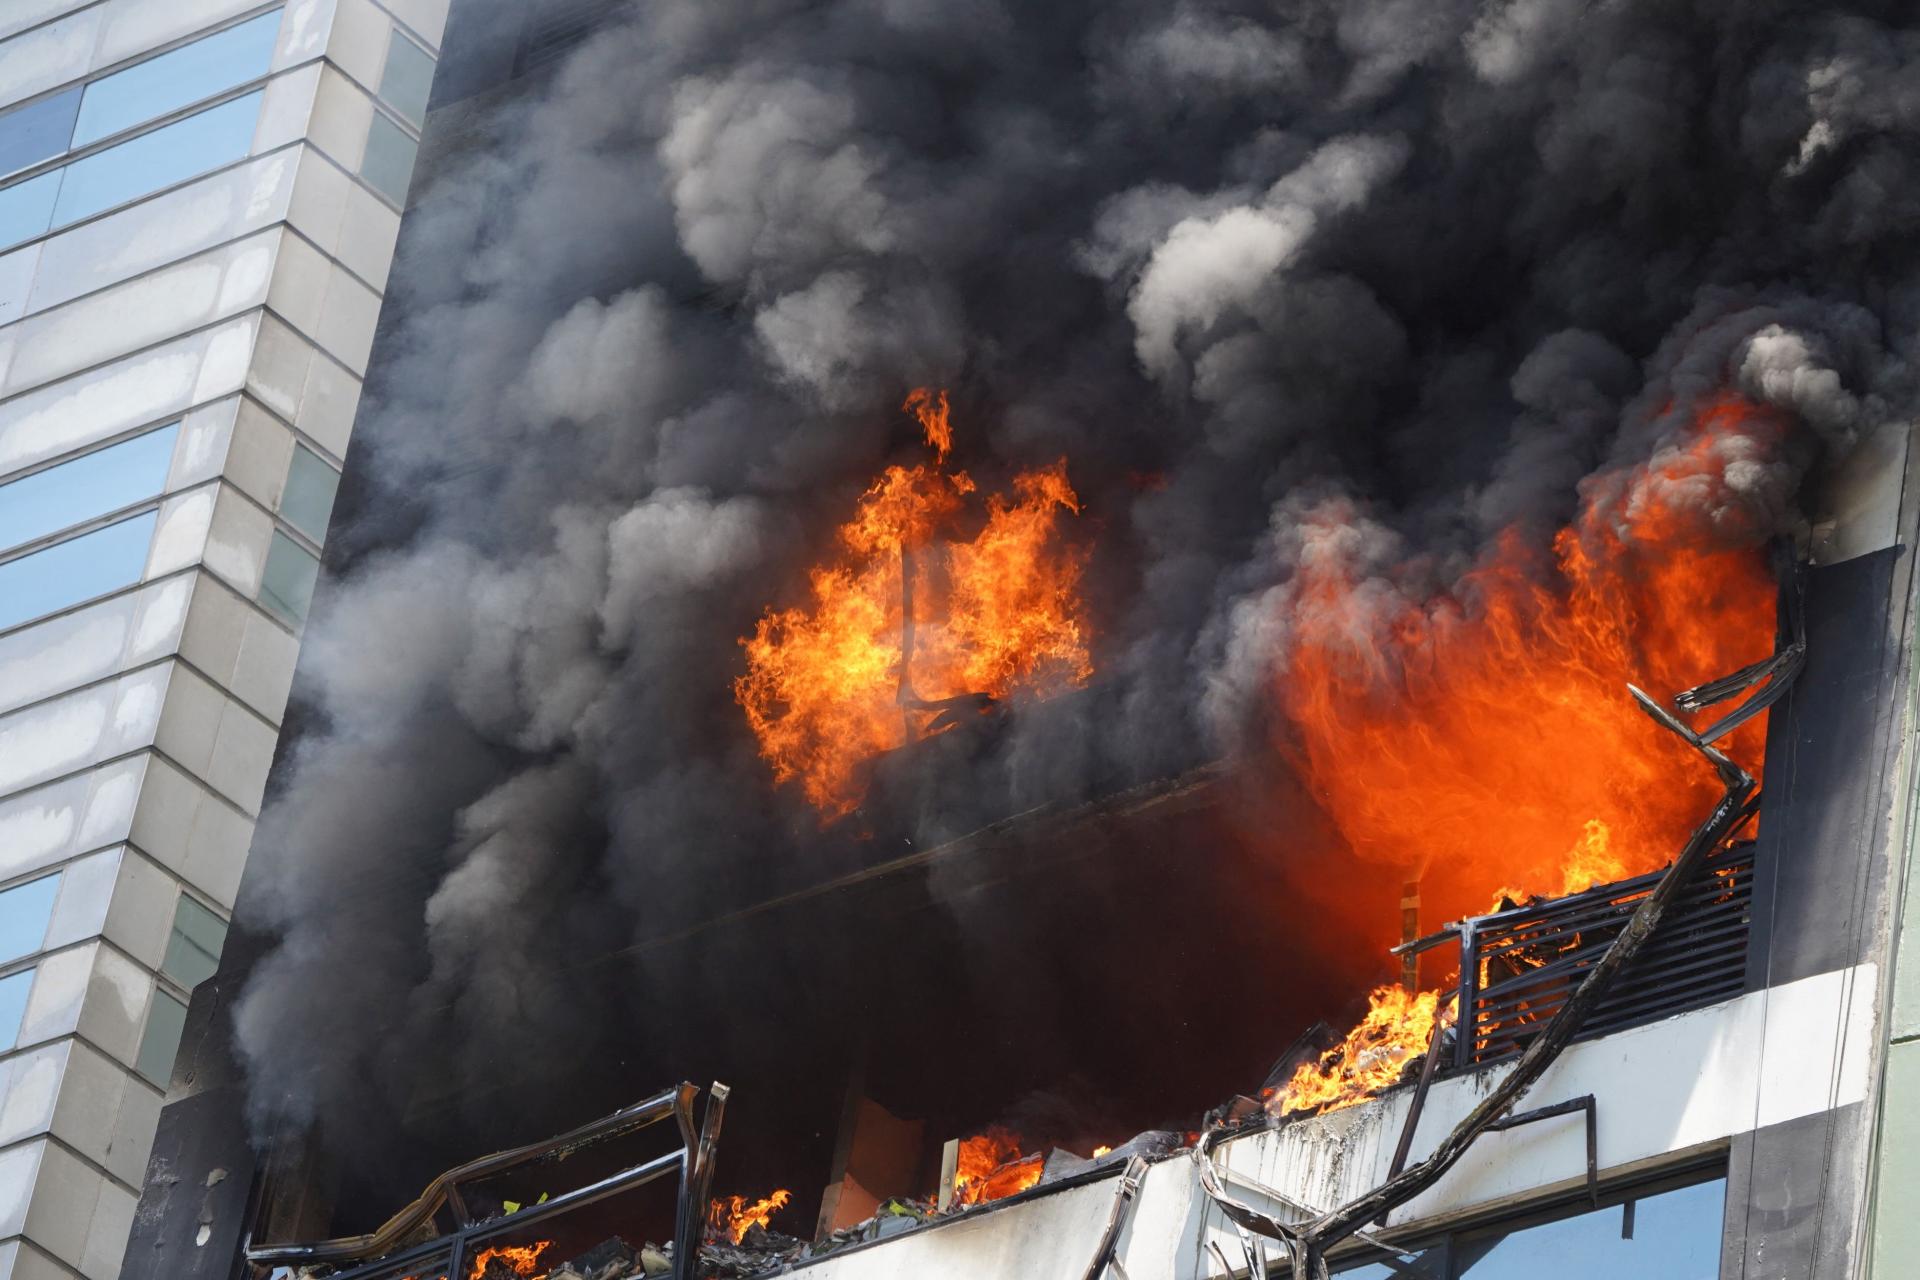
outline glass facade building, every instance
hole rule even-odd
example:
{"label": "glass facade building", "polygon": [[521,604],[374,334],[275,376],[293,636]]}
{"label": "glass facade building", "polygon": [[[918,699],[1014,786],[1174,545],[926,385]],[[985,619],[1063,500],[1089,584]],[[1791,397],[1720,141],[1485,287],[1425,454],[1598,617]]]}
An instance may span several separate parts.
{"label": "glass facade building", "polygon": [[215,971],[264,786],[382,298],[447,11],[446,0],[10,0],[0,8],[0,1280],[115,1280],[194,986]]}

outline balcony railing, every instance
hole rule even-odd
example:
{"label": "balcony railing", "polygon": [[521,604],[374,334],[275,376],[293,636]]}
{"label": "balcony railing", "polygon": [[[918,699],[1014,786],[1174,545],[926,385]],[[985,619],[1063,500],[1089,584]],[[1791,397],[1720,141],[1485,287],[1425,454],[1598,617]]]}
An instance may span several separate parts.
{"label": "balcony railing", "polygon": [[[1638,902],[1651,891],[1665,872],[1657,872],[1576,895],[1462,922],[1459,1007],[1466,1012],[1455,1040],[1452,1067],[1465,1068],[1517,1055],[1568,998],[1622,930]],[[1652,937],[1586,1019],[1577,1038],[1589,1039],[1731,998],[1744,990],[1754,874],[1753,844],[1732,845],[1706,860]]]}
{"label": "balcony railing", "polygon": [[[692,1108],[699,1089],[686,1083],[552,1139],[477,1159],[440,1175],[420,1196],[371,1234],[303,1244],[254,1244],[245,1253],[257,1277],[279,1268],[327,1264],[337,1267],[330,1280],[463,1280],[488,1244],[523,1236],[533,1227],[674,1174],[677,1187],[674,1217],[676,1232],[672,1280],[693,1280],[716,1146],[728,1090],[723,1084],[713,1085],[697,1135]],[[531,1167],[557,1164],[573,1155],[671,1119],[681,1146],[502,1216],[481,1219],[468,1208],[472,1189],[485,1181]]]}

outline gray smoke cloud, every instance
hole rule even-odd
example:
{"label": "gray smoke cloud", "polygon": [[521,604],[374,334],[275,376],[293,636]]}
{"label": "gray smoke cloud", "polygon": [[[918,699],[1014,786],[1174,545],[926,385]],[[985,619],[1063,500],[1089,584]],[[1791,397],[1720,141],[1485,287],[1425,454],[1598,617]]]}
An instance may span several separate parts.
{"label": "gray smoke cloud", "polygon": [[[1920,307],[1920,23],[1905,4],[1743,0],[1299,1],[651,0],[584,44],[539,91],[438,116],[350,466],[355,476],[300,662],[301,731],[286,749],[248,873],[243,916],[279,940],[249,980],[236,1019],[260,1121],[399,1120],[422,1092],[478,1090],[505,1059],[555,1083],[670,999],[651,962],[583,963],[777,886],[816,879],[848,854],[792,789],[774,789],[731,696],[744,636],[767,605],[794,603],[862,487],[888,462],[917,456],[900,397],[921,383],[953,389],[960,463],[990,478],[1065,456],[1086,508],[1099,685],[1069,725],[1015,707],[999,744],[967,765],[966,788],[1003,813],[1230,750],[1258,709],[1284,630],[1285,580],[1315,548],[1383,574],[1416,558],[1443,585],[1508,527],[1542,536],[1678,437],[1708,398],[1732,391],[1785,415],[1786,440],[1738,436],[1674,502],[1714,530],[1788,529],[1807,470],[1869,428],[1911,416]],[[526,5],[463,0],[452,38],[511,27]],[[908,816],[923,842],[974,820],[930,801]]]}

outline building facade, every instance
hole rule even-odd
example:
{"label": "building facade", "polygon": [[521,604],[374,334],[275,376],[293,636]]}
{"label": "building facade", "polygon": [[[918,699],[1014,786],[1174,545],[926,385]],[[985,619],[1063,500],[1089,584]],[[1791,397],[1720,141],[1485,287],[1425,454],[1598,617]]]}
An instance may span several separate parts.
{"label": "building facade", "polygon": [[[330,1235],[324,1175],[255,1150],[223,1017],[248,973],[239,942],[213,972],[265,777],[394,237],[446,0],[314,0],[268,11],[230,6],[142,46],[170,52],[208,33],[279,21],[269,62],[254,78],[138,125],[155,132],[223,100],[260,94],[252,148],[213,174],[65,223],[57,193],[22,255],[0,390],[0,480],[37,481],[57,496],[59,463],[88,464],[115,482],[161,467],[159,487],[11,540],[0,568],[0,610],[16,597],[3,575],[65,545],[87,569],[126,542],[144,556],[127,581],[68,598],[82,575],[49,558],[41,604],[0,631],[0,745],[2,768],[0,855],[34,945],[0,972],[0,1014],[14,982],[22,1026],[10,1058],[0,1177],[21,1188],[0,1261],[16,1275],[215,1280],[276,1274],[245,1262],[247,1245]],[[1572,1045],[1517,1105],[1538,1122],[1484,1134],[1444,1180],[1371,1226],[1396,1249],[1348,1248],[1334,1262],[1348,1276],[1503,1279],[1551,1272],[1763,1280],[1906,1276],[1919,1241],[1920,956],[1901,942],[1912,876],[1914,532],[1920,527],[1920,467],[1904,429],[1874,436],[1809,499],[1815,538],[1803,552],[1809,663],[1770,721],[1766,794],[1739,925],[1712,957],[1717,985]],[[1203,1177],[1201,1153],[1156,1149],[1132,1184],[1124,1150],[983,1211],[884,1231],[800,1268],[813,1277],[1198,1280],[1284,1272],[1281,1252],[1238,1231]],[[1345,1110],[1248,1131],[1218,1144],[1209,1172],[1232,1198],[1275,1221],[1298,1223],[1380,1185],[1402,1157],[1421,1161],[1498,1081],[1509,1060],[1467,1063],[1438,1077],[1415,1115],[1412,1082]],[[467,144],[478,99],[511,99],[616,7],[598,0],[516,4],[526,22],[447,61],[422,164]],[[159,237],[104,228],[142,215],[178,233],[178,246],[75,283],[43,284],[49,264],[114,262]],[[0,20],[0,84],[17,75],[8,45],[121,6],[39,3],[41,18]],[[148,56],[111,51],[85,69],[19,91],[35,107],[84,86]],[[21,168],[1,195],[118,141],[116,133]],[[172,1049],[186,1024],[199,1052],[159,1112]],[[198,190],[229,219],[167,220],[166,203]],[[165,311],[164,320],[93,351],[116,326]],[[755,1143],[752,1128],[732,1125],[724,1159]],[[91,233],[116,253],[55,247]],[[212,300],[188,316],[188,275]],[[871,1198],[926,1189],[902,1178]],[[397,1262],[390,1276],[438,1273]]]}
{"label": "building facade", "polygon": [[107,1280],[117,1275],[193,988],[215,969],[265,783],[388,272],[448,0],[13,0],[0,16],[0,806],[0,1277]]}

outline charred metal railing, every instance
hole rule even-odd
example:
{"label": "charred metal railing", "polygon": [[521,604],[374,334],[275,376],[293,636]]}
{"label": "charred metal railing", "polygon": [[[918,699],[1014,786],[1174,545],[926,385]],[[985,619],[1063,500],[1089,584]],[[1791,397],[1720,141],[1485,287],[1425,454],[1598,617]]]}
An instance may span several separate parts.
{"label": "charred metal railing", "polygon": [[[1461,923],[1458,1008],[1468,1011],[1456,1036],[1452,1065],[1464,1069],[1518,1054],[1563,1005],[1628,924],[1639,902],[1652,892],[1666,873],[1657,872],[1579,894]],[[1753,844],[1728,847],[1705,861],[1688,887],[1676,898],[1657,936],[1649,940],[1587,1017],[1576,1039],[1588,1039],[1735,997],[1744,989],[1754,875]]]}
{"label": "charred metal railing", "polygon": [[[673,1280],[693,1280],[716,1148],[729,1089],[714,1083],[697,1134],[692,1113],[699,1088],[687,1082],[551,1139],[482,1157],[441,1174],[417,1198],[373,1232],[310,1243],[249,1245],[244,1256],[255,1269],[326,1264],[340,1268],[328,1280],[465,1280],[470,1260],[492,1241],[521,1234],[536,1225],[674,1174],[678,1181]],[[504,1216],[477,1221],[470,1211],[463,1190],[513,1170],[562,1160],[576,1152],[638,1131],[671,1118],[681,1137],[681,1146]]]}

